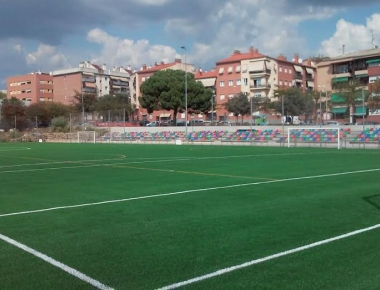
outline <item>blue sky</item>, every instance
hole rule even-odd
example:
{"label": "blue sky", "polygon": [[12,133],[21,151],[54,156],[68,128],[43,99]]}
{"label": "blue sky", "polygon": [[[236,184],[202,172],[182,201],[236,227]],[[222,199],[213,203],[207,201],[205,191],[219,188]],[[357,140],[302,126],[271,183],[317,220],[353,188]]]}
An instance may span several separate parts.
{"label": "blue sky", "polygon": [[108,67],[130,65],[137,69],[143,64],[149,65],[162,60],[168,62],[182,55],[181,46],[186,45],[188,58],[191,63],[206,70],[211,69],[217,60],[229,56],[235,48],[246,52],[251,45],[261,52],[271,56],[277,56],[282,53],[292,59],[293,53],[299,53],[302,58],[319,55],[333,56],[341,54],[343,43],[347,52],[371,47],[371,30],[375,34],[375,45],[380,45],[380,3],[376,0],[302,0],[229,0],[190,0],[76,0],[54,1],[54,6],[50,0],[17,0],[9,1],[1,0],[0,18],[5,25],[0,25],[0,89],[5,89],[7,77],[39,70],[46,72],[62,68],[77,66],[80,61],[88,60],[99,64],[106,63]]}

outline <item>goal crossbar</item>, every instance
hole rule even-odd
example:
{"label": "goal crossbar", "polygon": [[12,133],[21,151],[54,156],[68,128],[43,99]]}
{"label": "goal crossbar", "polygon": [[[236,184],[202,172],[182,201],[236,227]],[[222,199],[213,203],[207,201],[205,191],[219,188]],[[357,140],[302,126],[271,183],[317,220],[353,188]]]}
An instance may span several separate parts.
{"label": "goal crossbar", "polygon": [[316,128],[306,127],[300,127],[294,128],[294,127],[292,128],[286,128],[288,129],[287,136],[287,140],[288,148],[289,148],[291,143],[290,140],[291,132],[306,130],[318,131],[329,130],[336,130],[337,132],[337,143],[338,149],[341,149],[341,136],[340,138],[341,129],[338,127],[320,127]]}

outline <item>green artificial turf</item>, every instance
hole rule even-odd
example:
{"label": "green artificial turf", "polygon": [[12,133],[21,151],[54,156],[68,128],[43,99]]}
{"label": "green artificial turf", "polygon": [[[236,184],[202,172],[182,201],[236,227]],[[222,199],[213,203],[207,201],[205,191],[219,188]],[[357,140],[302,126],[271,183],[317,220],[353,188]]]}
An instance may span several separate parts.
{"label": "green artificial turf", "polygon": [[[219,146],[129,145],[95,144],[27,144],[0,144],[0,233],[47,255],[113,288],[120,289],[154,289],[207,274],[222,269],[378,224],[380,223],[380,170],[380,154],[378,150],[345,150],[310,148],[287,148]],[[186,286],[190,289],[377,289],[380,284],[380,229],[375,230],[265,262]],[[92,289],[88,284],[0,239],[0,289]],[[127,200],[95,205],[91,203],[120,200]],[[32,211],[18,215],[4,216],[4,214]],[[89,206],[70,208],[63,207],[84,204]],[[62,208],[41,212],[32,212],[56,207]]]}

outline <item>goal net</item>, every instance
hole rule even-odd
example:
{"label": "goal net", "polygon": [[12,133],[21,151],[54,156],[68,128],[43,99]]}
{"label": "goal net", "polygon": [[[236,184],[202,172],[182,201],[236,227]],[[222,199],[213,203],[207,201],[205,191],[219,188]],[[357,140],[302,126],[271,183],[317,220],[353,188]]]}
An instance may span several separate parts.
{"label": "goal net", "polygon": [[321,128],[302,128],[299,127],[295,128],[288,128],[287,141],[288,147],[303,146],[314,146],[327,147],[341,149],[341,141],[343,138],[341,129],[337,127]]}
{"label": "goal net", "polygon": [[95,131],[79,131],[78,134],[78,143],[95,143],[96,141],[96,136]]}

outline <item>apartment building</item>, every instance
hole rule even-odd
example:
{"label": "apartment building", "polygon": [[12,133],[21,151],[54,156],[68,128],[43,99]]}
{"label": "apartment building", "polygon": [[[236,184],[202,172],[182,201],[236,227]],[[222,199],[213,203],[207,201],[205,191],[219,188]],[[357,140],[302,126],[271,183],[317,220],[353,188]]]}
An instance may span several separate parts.
{"label": "apartment building", "polygon": [[[353,122],[356,117],[367,115],[367,107],[359,104],[361,99],[361,95],[360,88],[363,88],[366,92],[372,83],[378,79],[380,79],[380,48],[373,48],[373,49],[357,51],[352,53],[345,54],[340,56],[328,59],[317,64],[318,84],[318,88],[327,92],[331,92],[331,99],[332,107],[330,113],[336,118],[342,118],[349,114],[350,116],[350,121]],[[345,104],[345,100],[337,90],[338,84],[347,83],[355,79],[362,85],[358,88],[358,104],[354,111]],[[368,113],[372,115],[380,115],[380,111]]]}
{"label": "apartment building", "polygon": [[[211,109],[208,113],[206,117],[207,120],[216,120],[217,107],[216,100],[216,83],[217,77],[218,75],[216,70],[215,69],[208,71],[204,71],[200,68],[198,68],[195,73],[194,76],[195,79],[203,84],[204,87],[212,90],[213,92],[213,96],[212,100]],[[203,118],[203,116],[199,114],[198,118]]]}
{"label": "apartment building", "polygon": [[37,72],[25,75],[9,77],[7,80],[7,97],[9,98],[14,97],[18,99],[23,101],[27,105],[47,101],[54,101],[54,92],[53,77],[45,73]]}
{"label": "apartment building", "polygon": [[304,91],[310,90],[314,90],[315,84],[316,69],[311,60],[302,61],[296,53],[292,61],[288,61],[286,57],[281,54],[277,59],[260,53],[257,49],[251,47],[247,53],[243,53],[239,50],[235,50],[232,55],[227,58],[221,60],[216,63],[217,76],[216,83],[216,90],[217,116],[219,120],[228,120],[235,117],[224,108],[225,103],[231,98],[242,92],[246,94],[248,98],[256,97],[273,99],[275,96],[275,91],[280,88],[296,87]]}
{"label": "apartment building", "polygon": [[131,73],[130,68],[116,67],[108,70],[105,64],[101,66],[87,62],[81,62],[78,67],[54,71],[52,73],[54,84],[54,100],[66,104],[72,104],[74,101],[74,96],[78,93],[88,93],[95,94],[99,97],[110,94],[112,95],[117,94],[125,94],[130,95],[130,79]]}
{"label": "apartment building", "polygon": [[[138,114],[139,120],[147,120],[151,121],[168,120],[173,119],[172,112],[164,110],[157,111],[150,114],[147,113],[146,109],[140,107],[138,100],[138,97],[141,96],[140,87],[143,83],[145,81],[155,73],[159,71],[170,69],[175,70],[181,70],[186,71],[190,73],[194,73],[194,66],[190,64],[183,63],[181,59],[175,59],[174,62],[169,63],[159,62],[161,63],[156,62],[153,66],[148,66],[145,64],[141,67],[139,71],[135,72],[136,76],[134,80],[134,89],[136,92],[135,96],[131,99],[137,104]],[[177,119],[185,119],[185,113],[178,113]]]}

